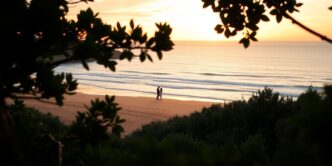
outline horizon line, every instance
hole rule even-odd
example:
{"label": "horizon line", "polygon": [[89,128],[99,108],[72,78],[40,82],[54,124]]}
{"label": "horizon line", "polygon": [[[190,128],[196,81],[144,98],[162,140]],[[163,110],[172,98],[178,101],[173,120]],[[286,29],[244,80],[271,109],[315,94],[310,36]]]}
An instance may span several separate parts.
{"label": "horizon line", "polygon": [[[285,43],[327,43],[321,40],[305,40],[297,41],[293,40],[289,41],[283,40],[260,40],[256,42],[250,42],[253,43],[259,43],[264,42],[264,43],[268,42]],[[213,42],[230,43],[239,43],[239,41],[235,40],[185,40],[179,39],[181,40],[175,39],[174,39],[171,41],[178,42]]]}

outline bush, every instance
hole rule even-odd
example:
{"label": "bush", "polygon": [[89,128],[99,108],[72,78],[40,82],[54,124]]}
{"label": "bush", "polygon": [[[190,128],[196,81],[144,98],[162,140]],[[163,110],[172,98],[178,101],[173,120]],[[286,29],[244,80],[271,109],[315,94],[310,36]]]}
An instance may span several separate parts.
{"label": "bush", "polygon": [[325,87],[325,94],[320,94],[311,87],[303,94],[299,96],[298,100],[296,113],[288,117],[288,118],[281,122],[277,129],[280,142],[276,151],[275,159],[276,165],[294,164],[301,165],[331,165],[332,163],[332,113],[332,91],[330,91],[331,87]]}
{"label": "bush", "polygon": [[50,114],[45,114],[41,113],[34,109],[24,106],[23,101],[16,100],[14,104],[10,106],[10,110],[11,116],[15,125],[16,133],[18,134],[19,142],[21,150],[25,157],[31,165],[57,165],[58,161],[58,143],[55,141],[67,134],[68,127],[61,123],[57,117],[54,117]]}
{"label": "bush", "polygon": [[[48,132],[56,137],[69,136],[76,136],[75,140],[66,140],[64,149],[64,165],[76,165],[80,166],[93,165],[212,165],[244,166],[273,165],[332,165],[332,90],[331,86],[327,86],[324,93],[320,93],[311,87],[304,93],[300,95],[296,101],[286,97],[282,97],[271,89],[267,88],[255,94],[247,101],[235,101],[224,106],[214,105],[208,108],[203,108],[202,112],[195,112],[187,116],[172,118],[165,122],[154,122],[143,127],[139,130],[124,138],[120,138],[118,134],[106,133],[107,129],[101,124],[113,124],[108,121],[99,121],[99,116],[108,112],[101,113],[102,108],[110,106],[115,112],[112,116],[116,123],[112,126],[118,125],[123,121],[115,114],[119,109],[110,97],[104,102],[95,101],[93,105],[84,116],[70,127],[62,125],[59,120],[48,115],[41,114],[35,110],[24,107],[18,102],[12,107],[13,117],[20,135],[27,154],[36,165],[55,165],[54,152],[50,146],[42,146],[38,144]],[[87,123],[89,119],[97,123]],[[91,138],[85,131],[90,131]],[[93,130],[95,128],[102,130]]]}
{"label": "bush", "polygon": [[[330,140],[332,140],[332,86],[326,86],[324,95],[319,93],[311,87],[304,93],[299,96],[297,102],[287,97],[282,97],[271,89],[267,88],[255,94],[247,101],[236,101],[228,104],[223,107],[219,105],[213,105],[209,108],[205,108],[200,112],[195,112],[188,116],[173,118],[165,122],[154,122],[133,133],[128,137],[137,138],[147,135],[151,135],[161,141],[171,135],[184,135],[193,140],[201,142],[208,146],[214,146],[223,147],[216,153],[221,154],[217,157],[223,159],[221,163],[225,165],[264,165],[268,164],[279,165],[330,165],[332,162],[332,144]],[[181,148],[182,144],[178,144],[178,148]]]}

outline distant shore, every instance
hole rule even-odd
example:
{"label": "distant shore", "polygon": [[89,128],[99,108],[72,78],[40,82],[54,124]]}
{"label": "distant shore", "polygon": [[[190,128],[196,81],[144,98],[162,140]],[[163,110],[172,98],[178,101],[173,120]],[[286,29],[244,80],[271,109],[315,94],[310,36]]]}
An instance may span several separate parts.
{"label": "distant shore", "polygon": [[[160,101],[156,101],[155,98],[149,97],[136,97],[120,96],[116,96],[116,101],[122,109],[119,111],[119,115],[126,120],[123,125],[125,131],[124,135],[129,134],[143,126],[153,121],[166,120],[170,118],[178,115],[179,116],[188,115],[193,112],[197,111],[201,111],[203,107],[208,107],[215,103],[209,102],[191,101],[187,101],[168,99],[164,99]],[[101,95],[89,95],[81,93],[78,93],[72,96],[65,96],[64,106],[60,107],[54,104],[47,103],[34,100],[25,100],[25,104],[31,107],[33,107],[44,113],[50,112],[53,115],[59,117],[60,120],[66,124],[71,124],[75,118],[77,111],[82,111],[80,112],[86,111],[85,105],[89,106],[92,99],[98,98],[102,99],[105,97]]]}

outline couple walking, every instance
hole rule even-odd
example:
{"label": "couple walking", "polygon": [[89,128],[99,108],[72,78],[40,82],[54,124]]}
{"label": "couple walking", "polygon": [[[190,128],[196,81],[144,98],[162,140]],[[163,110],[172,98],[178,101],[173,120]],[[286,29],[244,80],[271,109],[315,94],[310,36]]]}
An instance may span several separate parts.
{"label": "couple walking", "polygon": [[157,95],[156,100],[162,100],[162,96],[163,90],[162,88],[158,86],[157,91]]}

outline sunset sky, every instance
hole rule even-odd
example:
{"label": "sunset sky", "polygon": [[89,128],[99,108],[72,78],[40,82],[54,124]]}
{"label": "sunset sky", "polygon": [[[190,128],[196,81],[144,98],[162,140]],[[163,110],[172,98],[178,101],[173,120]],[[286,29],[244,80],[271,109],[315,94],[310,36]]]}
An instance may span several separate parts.
{"label": "sunset sky", "polygon": [[[99,16],[106,22],[114,25],[118,21],[124,24],[128,24],[131,18],[138,24],[142,25],[147,32],[151,33],[155,31],[155,22],[168,22],[173,28],[172,40],[225,40],[225,36],[216,34],[214,30],[215,25],[220,22],[217,14],[212,12],[210,8],[203,9],[201,0],[95,0],[95,2],[87,4],[82,3],[71,7],[69,15],[71,18],[75,18],[75,15],[79,10],[91,7],[95,12],[99,12]],[[300,2],[305,3],[300,9],[300,13],[293,14],[294,17],[309,27],[332,38],[332,11],[327,10],[327,8],[332,5],[332,0],[301,0]],[[273,21],[259,24],[261,29],[258,32],[258,39],[262,41],[319,41],[319,39],[286,20],[278,25],[275,20],[275,18],[269,18]],[[227,40],[238,40],[239,36]]]}

